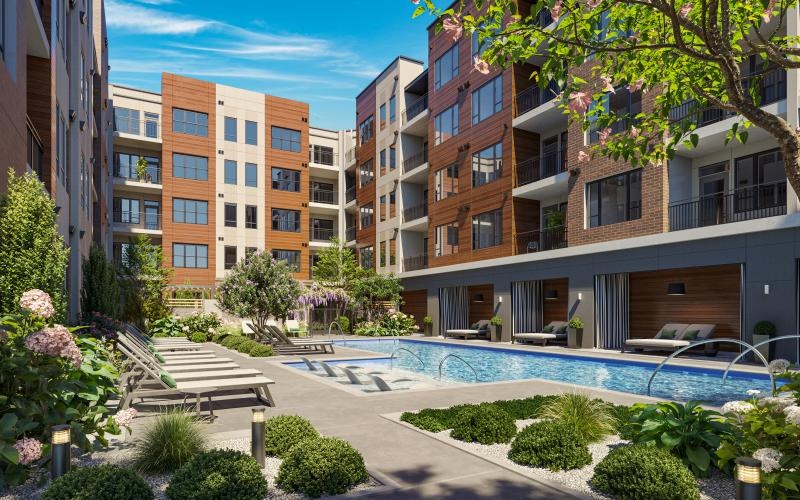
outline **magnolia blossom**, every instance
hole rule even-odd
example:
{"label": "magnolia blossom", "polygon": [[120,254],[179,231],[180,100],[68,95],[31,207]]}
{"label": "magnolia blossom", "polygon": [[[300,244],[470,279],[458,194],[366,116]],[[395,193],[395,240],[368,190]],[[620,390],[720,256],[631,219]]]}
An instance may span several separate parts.
{"label": "magnolia blossom", "polygon": [[615,93],[615,89],[612,83],[612,81],[610,77],[606,76],[601,76],[600,78],[603,83],[603,88],[601,89],[605,92]]}
{"label": "magnolia blossom", "polygon": [[692,10],[693,9],[693,5],[692,3],[688,3],[682,5],[678,13],[681,18],[687,18],[689,14]]}
{"label": "magnolia blossom", "polygon": [[723,414],[736,414],[738,415],[745,414],[751,411],[755,408],[752,404],[746,401],[731,401],[726,403],[722,406],[721,410]]}
{"label": "magnolia blossom", "polygon": [[601,146],[605,146],[612,132],[612,130],[610,127],[606,127],[598,132],[599,143]]}
{"label": "magnolia blossom", "polygon": [[629,135],[633,138],[638,138],[640,135],[640,131],[637,127],[633,126],[632,126],[629,132]]}
{"label": "magnolia blossom", "polygon": [[562,4],[561,0],[557,0],[554,5],[550,10],[551,16],[553,20],[553,21],[557,21],[559,19],[562,8]]}
{"label": "magnolia blossom", "polygon": [[638,80],[628,85],[628,90],[631,92],[635,92],[643,87],[644,81],[643,79],[638,79]]}
{"label": "magnolia blossom", "polygon": [[586,163],[590,161],[590,155],[584,151],[582,150],[578,152],[578,162],[581,163]]}
{"label": "magnolia blossom", "polygon": [[602,0],[587,0],[587,6],[591,9],[593,9],[600,5],[600,4]]}
{"label": "magnolia blossom", "polygon": [[786,372],[791,366],[791,362],[785,359],[780,358],[774,360],[769,363],[769,369],[771,373],[776,374],[781,374]]}
{"label": "magnolia blossom", "polygon": [[129,425],[132,421],[134,417],[138,414],[137,410],[133,408],[128,408],[128,409],[120,411],[112,417],[116,424],[121,427],[125,427]]}
{"label": "magnolia blossom", "polygon": [[795,425],[800,426],[800,406],[794,405],[787,407],[783,410],[786,416],[786,420],[787,422]]}
{"label": "magnolia blossom", "polygon": [[575,112],[585,114],[585,113],[592,101],[592,96],[584,92],[571,92],[569,96],[569,100],[568,107],[571,112]]}
{"label": "magnolia blossom", "polygon": [[415,5],[418,5],[420,1],[421,0],[411,0],[411,3]]}
{"label": "magnolia blossom", "polygon": [[772,14],[776,4],[776,0],[769,0],[769,1],[764,13],[762,15],[764,22],[768,22],[772,19]]}
{"label": "magnolia blossom", "polygon": [[25,341],[25,346],[31,351],[51,356],[61,357],[71,361],[77,369],[80,367],[82,362],[82,354],[80,350],[77,346],[71,333],[63,325],[53,325],[55,326],[45,328],[28,336]]}
{"label": "magnolia blossom", "polygon": [[763,471],[768,473],[780,469],[780,461],[784,455],[780,451],[770,448],[763,448],[755,451],[752,456],[756,459],[761,461],[761,466]]}
{"label": "magnolia blossom", "polygon": [[476,55],[474,58],[474,69],[482,74],[488,74],[490,71],[489,64],[479,56]]}
{"label": "magnolia blossom", "polygon": [[13,446],[17,450],[19,457],[19,463],[23,465],[27,465],[41,458],[42,454],[42,443],[33,438],[22,438],[17,440]]}
{"label": "magnolia blossom", "polygon": [[45,319],[49,319],[55,312],[50,295],[43,291],[38,289],[33,289],[23,293],[19,301],[19,306]]}
{"label": "magnolia blossom", "polygon": [[442,26],[445,32],[447,32],[451,34],[453,41],[457,41],[461,36],[463,32],[463,27],[460,20],[456,17],[450,16],[444,20]]}

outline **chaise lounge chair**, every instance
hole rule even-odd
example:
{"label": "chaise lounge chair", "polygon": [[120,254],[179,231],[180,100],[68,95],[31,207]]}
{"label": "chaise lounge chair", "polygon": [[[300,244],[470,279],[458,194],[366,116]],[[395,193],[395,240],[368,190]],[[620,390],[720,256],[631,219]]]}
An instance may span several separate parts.
{"label": "chaise lounge chair", "polygon": [[[654,339],[630,339],[626,341],[621,352],[632,351],[641,352],[646,350],[667,351],[674,351],[700,341],[710,339],[715,332],[716,325],[710,324],[665,324]],[[704,344],[704,353],[709,356],[715,356],[717,352],[717,346],[714,344]]]}
{"label": "chaise lounge chair", "polygon": [[484,337],[488,337],[489,333],[489,321],[485,320],[481,320],[471,325],[470,329],[453,329],[445,331],[445,338],[452,337],[462,338],[465,340],[472,338]]}
{"label": "chaise lounge chair", "polygon": [[566,342],[568,336],[567,333],[567,329],[568,323],[564,321],[552,321],[542,329],[542,332],[534,333],[515,333],[512,337],[512,343],[519,342],[541,343],[545,347],[549,341],[561,341]]}
{"label": "chaise lounge chair", "polygon": [[[278,326],[266,325],[266,332],[260,332],[269,334],[274,340],[273,345],[279,349],[285,349],[287,348],[296,350],[301,349],[308,351],[313,350],[321,351],[326,354],[329,349],[331,354],[335,353],[333,341],[327,340],[320,340],[289,338]],[[252,325],[250,326],[255,329],[256,327]]]}

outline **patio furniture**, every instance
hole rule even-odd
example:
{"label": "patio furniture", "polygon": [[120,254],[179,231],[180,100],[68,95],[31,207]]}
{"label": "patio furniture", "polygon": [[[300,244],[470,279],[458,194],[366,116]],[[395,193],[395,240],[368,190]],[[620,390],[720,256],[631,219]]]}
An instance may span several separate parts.
{"label": "patio furniture", "polygon": [[334,371],[332,367],[325,362],[323,361],[319,361],[320,367],[321,365],[323,369],[329,377],[338,377],[339,375]]}
{"label": "patio furniture", "polygon": [[488,337],[489,331],[489,320],[481,320],[471,325],[470,329],[451,329],[445,331],[445,338],[452,337],[461,338],[465,340],[472,338],[484,337]]}
{"label": "patio furniture", "polygon": [[[622,349],[622,352],[631,351],[641,352],[649,350],[664,351],[673,351],[710,338],[714,335],[716,329],[716,325],[710,324],[665,324],[654,339],[627,339]],[[704,353],[709,356],[715,356],[717,353],[717,348],[715,344],[704,344]]]}
{"label": "patio furniture", "polygon": [[308,337],[308,332],[307,328],[302,326],[299,321],[295,320],[286,320],[284,324],[288,333],[293,337]]}
{"label": "patio furniture", "polygon": [[540,342],[542,346],[546,346],[548,342],[554,341],[565,342],[568,337],[567,329],[568,323],[565,321],[552,321],[542,329],[542,332],[532,333],[515,333],[512,337],[512,343],[519,342],[528,342],[535,343]]}
{"label": "patio furniture", "polygon": [[308,358],[304,357],[301,356],[300,358],[305,364],[309,370],[310,371],[318,371],[318,368],[312,364],[312,363]]}
{"label": "patio furniture", "polygon": [[[331,354],[335,353],[333,342],[329,340],[296,339],[287,337],[281,329],[276,326],[266,325],[266,331],[272,334],[271,336],[275,339],[275,343],[279,348],[284,347],[304,349],[308,351],[313,350],[319,351],[321,349],[322,353],[327,353],[329,348]],[[258,328],[252,325],[251,328]]]}

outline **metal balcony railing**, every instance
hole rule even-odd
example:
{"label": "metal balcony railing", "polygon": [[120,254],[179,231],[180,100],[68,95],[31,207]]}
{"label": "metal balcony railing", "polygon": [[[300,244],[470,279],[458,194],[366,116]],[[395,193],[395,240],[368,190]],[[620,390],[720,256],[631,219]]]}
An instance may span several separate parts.
{"label": "metal balcony railing", "polygon": [[403,111],[403,125],[410,121],[428,108],[428,94],[425,94],[409,105],[405,108],[407,109]]}
{"label": "metal balcony railing", "polygon": [[517,116],[520,116],[529,111],[553,100],[562,90],[555,81],[551,81],[544,89],[539,88],[537,84],[518,93],[516,97],[516,104]]}
{"label": "metal balcony railing", "polygon": [[428,253],[423,253],[423,254],[403,259],[403,271],[412,271],[422,269],[426,269],[428,266]]}
{"label": "metal balcony railing", "polygon": [[531,231],[516,234],[516,238],[517,254],[531,253],[568,247],[567,232],[567,228],[563,226],[554,227]]}
{"label": "metal balcony railing", "polygon": [[784,180],[779,182],[737,189],[731,192],[705,196],[692,200],[670,204],[668,209],[669,213],[670,231],[675,231],[756,219],[787,214],[787,184]]}
{"label": "metal balcony railing", "polygon": [[114,176],[118,178],[126,179],[140,182],[144,182],[157,184],[161,184],[161,171],[160,167],[149,165],[147,167],[143,177],[138,174],[136,165],[126,165],[114,164]]}
{"label": "metal balcony railing", "polygon": [[428,203],[422,203],[403,209],[403,218],[404,222],[408,222],[424,217],[428,215]]}
{"label": "metal balcony railing", "polygon": [[113,212],[113,224],[134,228],[150,230],[161,230],[161,214],[148,213],[144,212],[118,211]]}
{"label": "metal balcony railing", "polygon": [[310,152],[310,161],[314,163],[331,166],[335,165],[334,164],[335,156],[332,151],[320,150],[313,150],[313,148]]}
{"label": "metal balcony railing", "polygon": [[334,229],[327,228],[311,227],[310,238],[313,241],[328,241],[336,235]]}
{"label": "metal balcony railing", "polygon": [[345,197],[346,203],[348,203],[356,199],[356,187],[354,186],[350,186],[352,187],[347,188],[345,192]]}
{"label": "metal balcony railing", "polygon": [[517,163],[516,168],[516,187],[521,186],[554,176],[562,172],[566,171],[566,162],[567,158],[566,149],[546,153],[542,155],[536,156]]}
{"label": "metal balcony railing", "polygon": [[428,152],[427,148],[414,154],[404,159],[403,164],[403,172],[406,173],[428,162]]}
{"label": "metal balcony railing", "polygon": [[345,231],[345,237],[346,241],[354,241],[356,238],[356,227],[354,226],[350,226],[352,227],[347,227]]}
{"label": "metal balcony railing", "polygon": [[330,204],[337,205],[337,198],[335,190],[315,188],[311,188],[310,193],[311,197],[311,201],[317,203]]}
{"label": "metal balcony railing", "polygon": [[160,123],[155,120],[144,120],[128,118],[119,116],[115,116],[114,121],[114,130],[115,132],[141,136],[148,138],[157,139],[161,137],[160,132]]}

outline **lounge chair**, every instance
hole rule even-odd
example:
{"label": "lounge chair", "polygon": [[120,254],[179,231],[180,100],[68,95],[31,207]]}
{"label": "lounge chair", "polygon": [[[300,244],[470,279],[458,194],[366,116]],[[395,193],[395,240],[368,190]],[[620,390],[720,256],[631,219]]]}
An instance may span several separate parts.
{"label": "lounge chair", "polygon": [[512,337],[512,343],[519,342],[541,343],[543,347],[550,341],[566,341],[568,336],[567,331],[568,322],[564,321],[552,321],[542,329],[542,332],[534,333],[515,333]]}
{"label": "lounge chair", "polygon": [[319,361],[320,365],[329,377],[338,377],[339,375],[334,371],[332,367],[325,362],[323,361]]}
{"label": "lounge chair", "polygon": [[489,331],[489,321],[485,320],[481,320],[471,325],[469,329],[451,329],[445,331],[445,338],[452,337],[462,338],[465,340],[472,338],[484,337],[488,337]]}
{"label": "lounge chair", "polygon": [[[287,337],[281,329],[276,326],[266,325],[266,333],[269,333],[274,340],[273,346],[277,346],[280,350],[282,348],[305,349],[306,351],[313,350],[320,350],[326,354],[330,348],[330,353],[335,354],[333,342],[329,340],[298,339]],[[255,329],[257,327],[250,325]]]}
{"label": "lounge chair", "polygon": [[308,358],[304,357],[301,356],[300,358],[304,363],[310,371],[318,371],[318,368],[315,366],[313,364]]}
{"label": "lounge chair", "polygon": [[293,337],[299,337],[301,338],[308,337],[308,329],[300,324],[300,322],[296,320],[286,320],[285,323],[286,331]]}
{"label": "lounge chair", "polygon": [[[715,333],[716,325],[710,324],[666,324],[653,339],[628,339],[622,348],[622,352],[631,351],[635,351],[640,352],[648,350],[665,351],[674,351],[712,337]],[[715,356],[717,352],[717,346],[714,344],[704,344],[704,350],[705,354],[711,356]]]}

